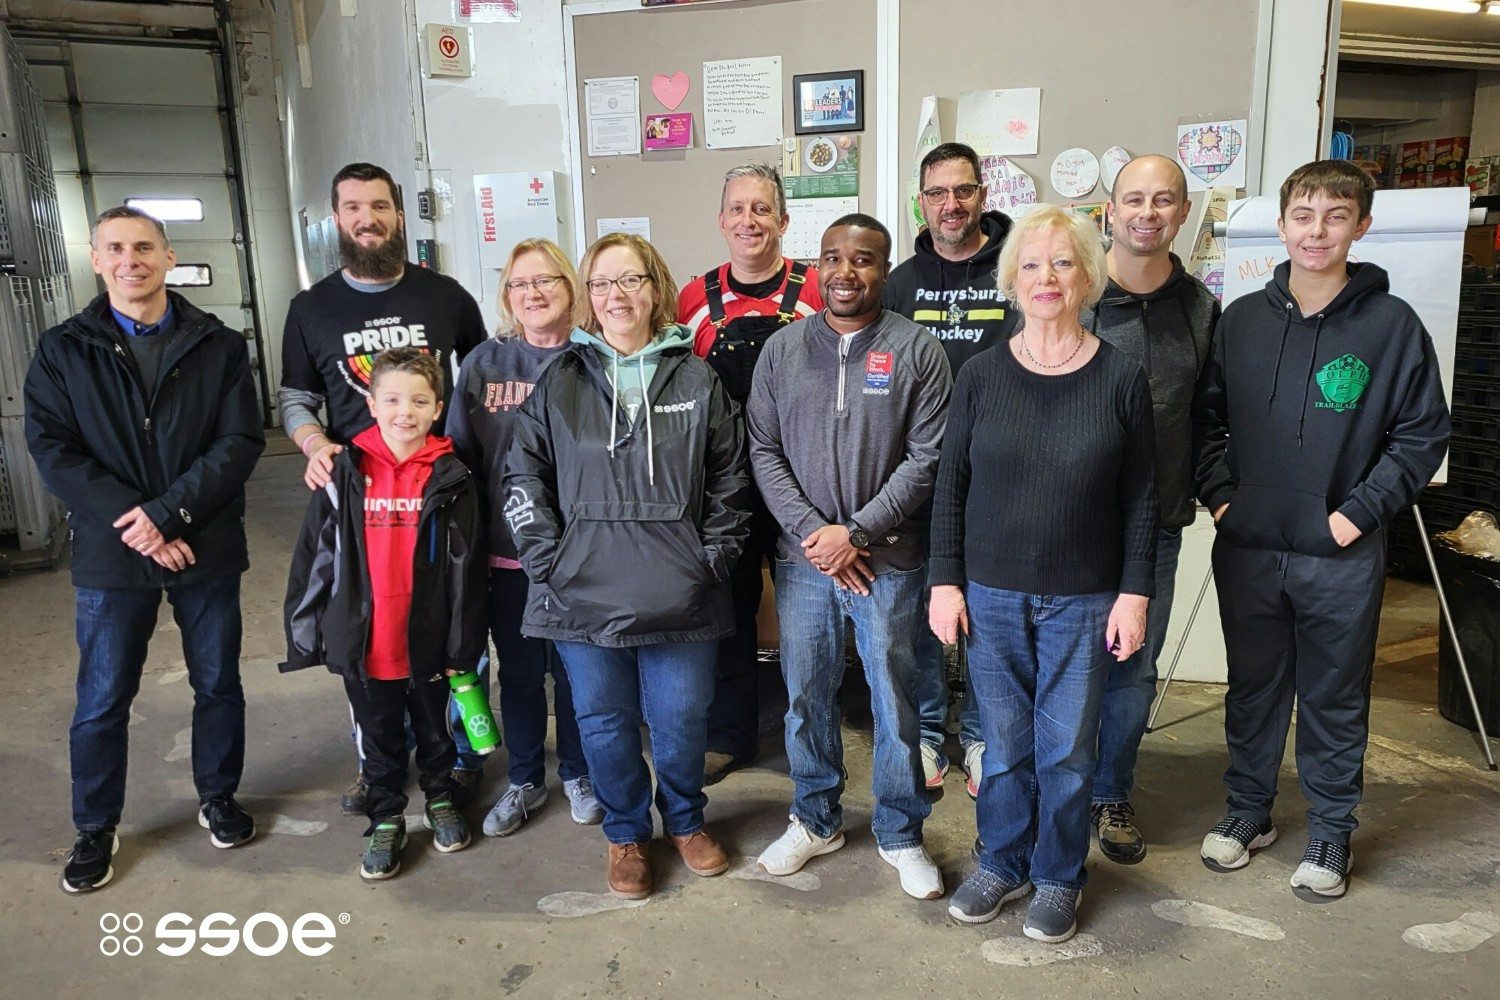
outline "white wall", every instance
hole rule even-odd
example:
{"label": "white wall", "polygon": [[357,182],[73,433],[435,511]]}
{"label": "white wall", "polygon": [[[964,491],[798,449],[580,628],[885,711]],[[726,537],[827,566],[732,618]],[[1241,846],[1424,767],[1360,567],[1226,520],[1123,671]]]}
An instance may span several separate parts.
{"label": "white wall", "polygon": [[1489,70],[1477,72],[1471,130],[1470,156],[1489,156],[1500,155],[1500,71]]}
{"label": "white wall", "polygon": [[1339,19],[1339,8],[1329,0],[1274,0],[1268,54],[1264,128],[1259,183],[1250,193],[1274,192],[1295,167],[1325,155],[1333,116],[1323,112],[1332,102]]}

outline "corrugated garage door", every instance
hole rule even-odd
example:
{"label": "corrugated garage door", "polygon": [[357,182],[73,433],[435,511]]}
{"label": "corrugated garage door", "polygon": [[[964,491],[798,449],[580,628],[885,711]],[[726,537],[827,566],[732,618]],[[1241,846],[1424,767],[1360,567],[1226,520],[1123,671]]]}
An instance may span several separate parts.
{"label": "corrugated garage door", "polygon": [[149,199],[142,207],[165,220],[179,264],[168,283],[193,303],[216,315],[230,327],[245,331],[256,370],[260,369],[241,230],[241,196],[231,164],[230,124],[217,49],[171,43],[57,41],[28,39],[21,42],[43,93],[76,298],[81,304],[103,289],[89,265],[89,222],[99,211],[139,199]]}

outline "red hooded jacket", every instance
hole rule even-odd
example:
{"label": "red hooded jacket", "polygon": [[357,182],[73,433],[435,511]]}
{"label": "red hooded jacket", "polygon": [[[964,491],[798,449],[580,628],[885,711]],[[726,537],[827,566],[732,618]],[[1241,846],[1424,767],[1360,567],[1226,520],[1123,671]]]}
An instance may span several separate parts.
{"label": "red hooded jacket", "polygon": [[373,680],[401,680],[410,676],[408,632],[413,586],[413,566],[424,492],[437,457],[453,453],[451,439],[429,435],[423,447],[404,461],[398,461],[376,427],[367,428],[352,441],[360,450],[360,471],[365,478],[364,533],[373,602],[370,642],[366,662],[367,675]]}

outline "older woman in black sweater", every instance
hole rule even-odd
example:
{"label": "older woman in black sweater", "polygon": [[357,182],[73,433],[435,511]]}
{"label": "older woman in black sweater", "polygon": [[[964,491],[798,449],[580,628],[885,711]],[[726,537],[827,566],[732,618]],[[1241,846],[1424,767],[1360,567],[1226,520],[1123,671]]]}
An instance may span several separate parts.
{"label": "older woman in black sweater", "polygon": [[1100,298],[1108,276],[1099,232],[1085,216],[1062,208],[1043,205],[1014,226],[999,259],[999,290],[1024,315],[1020,331],[1007,343],[973,358],[955,383],[935,493],[932,532],[930,625],[946,644],[967,633],[969,675],[979,708],[986,747],[978,799],[979,867],[954,894],[949,913],[960,922],[993,920],[1003,903],[1036,888],[1023,929],[1034,940],[1059,943],[1074,935],[1089,842],[1089,809],[1099,707],[1111,657],[1122,660],[1137,651],[1144,638],[1146,605],[1153,591],[1157,515],[1151,399],[1141,366],[1082,328],[1079,311]]}

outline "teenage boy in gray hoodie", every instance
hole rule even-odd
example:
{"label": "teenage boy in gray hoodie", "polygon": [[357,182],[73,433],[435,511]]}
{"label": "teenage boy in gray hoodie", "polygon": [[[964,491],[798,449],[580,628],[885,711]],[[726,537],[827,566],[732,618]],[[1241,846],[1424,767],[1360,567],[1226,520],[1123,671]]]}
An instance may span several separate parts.
{"label": "teenage boy in gray hoodie", "polygon": [[1191,412],[1194,387],[1209,358],[1213,334],[1220,315],[1219,302],[1198,279],[1188,274],[1170,247],[1191,210],[1184,173],[1173,159],[1149,154],[1132,160],[1120,171],[1105,209],[1114,233],[1107,259],[1110,279],[1100,303],[1082,317],[1089,329],[1143,366],[1153,401],[1156,448],[1156,486],[1160,509],[1156,569],[1156,595],[1148,608],[1146,642],[1132,657],[1112,664],[1100,713],[1098,753],[1092,792],[1092,813],[1102,854],[1116,863],[1135,864],[1146,856],[1146,842],[1133,821],[1134,809],[1130,799],[1137,755],[1156,690],[1157,664],[1167,634],[1183,528],[1193,522],[1196,510],[1192,465]]}
{"label": "teenage boy in gray hoodie", "polygon": [[843,847],[841,797],[844,775],[836,696],[843,672],[846,617],[856,624],[856,641],[870,687],[875,726],[872,827],[881,857],[898,870],[903,890],[918,899],[935,899],[943,893],[941,874],[922,846],[922,825],[931,808],[921,789],[914,650],[924,605],[927,504],[932,494],[951,384],[948,362],[937,340],[923,328],[879,305],[890,267],[891,239],[885,227],[868,215],[852,214],[837,220],[823,235],[818,277],[826,309],[790,325],[767,342],[755,371],[746,415],[754,480],[782,531],[777,560],[776,599],[781,631],[781,659],[791,701],[786,719],[786,745],[795,787],[790,826],[760,857],[759,866],[772,875],[790,875],[812,858]]}

